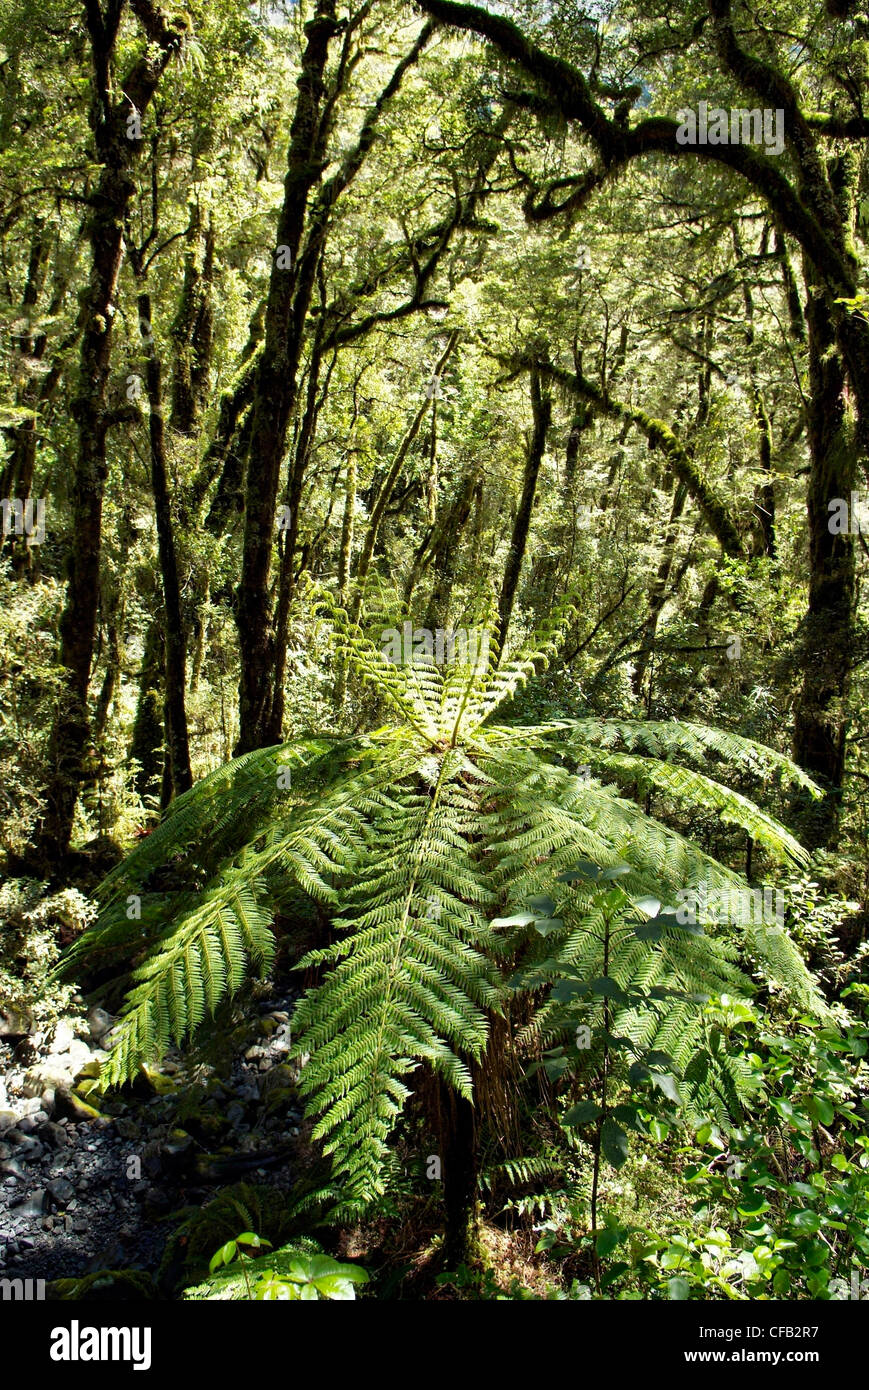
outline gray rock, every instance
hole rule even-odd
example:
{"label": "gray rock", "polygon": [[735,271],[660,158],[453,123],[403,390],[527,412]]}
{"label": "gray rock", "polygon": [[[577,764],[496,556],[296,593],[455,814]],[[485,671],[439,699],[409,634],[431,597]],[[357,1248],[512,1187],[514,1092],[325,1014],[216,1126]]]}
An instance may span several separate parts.
{"label": "gray rock", "polygon": [[42,1158],[44,1151],[42,1143],[37,1139],[29,1135],[23,1135],[16,1144],[14,1155],[15,1159],[25,1162],[37,1162]]}
{"label": "gray rock", "polygon": [[64,1064],[62,1060],[55,1057],[50,1057],[29,1069],[25,1076],[22,1091],[25,1096],[40,1098],[45,1090],[50,1089],[54,1091],[62,1087],[70,1087],[74,1081],[74,1074],[72,1068]]}
{"label": "gray rock", "polygon": [[52,1148],[66,1148],[70,1142],[69,1136],[65,1127],[59,1123],[48,1121],[40,1127],[40,1135]]}
{"label": "gray rock", "polygon": [[56,1111],[59,1118],[66,1118],[76,1123],[88,1123],[98,1118],[98,1113],[95,1109],[84,1102],[68,1088],[62,1088],[57,1091],[56,1100]]}
{"label": "gray rock", "polygon": [[48,1184],[47,1191],[50,1196],[56,1203],[62,1207],[66,1206],[75,1196],[75,1189],[72,1183],[68,1179],[62,1178],[56,1178]]}
{"label": "gray rock", "polygon": [[99,1007],[92,1007],[88,1014],[87,1019],[91,1038],[98,1043],[112,1027],[115,1021],[114,1017]]}
{"label": "gray rock", "polygon": [[46,1194],[45,1189],[39,1189],[28,1198],[23,1198],[15,1204],[10,1203],[14,1208],[17,1216],[28,1217],[41,1216],[45,1210]]}

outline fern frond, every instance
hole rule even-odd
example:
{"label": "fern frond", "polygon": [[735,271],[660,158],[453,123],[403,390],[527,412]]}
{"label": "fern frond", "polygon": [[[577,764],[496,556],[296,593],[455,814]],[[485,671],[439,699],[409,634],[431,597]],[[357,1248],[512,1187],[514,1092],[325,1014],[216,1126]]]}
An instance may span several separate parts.
{"label": "fern frond", "polygon": [[409,1092],[404,1079],[424,1060],[444,1075],[464,1095],[472,1097],[467,1059],[480,1057],[488,1035],[485,1008],[497,1008],[501,997],[486,949],[490,933],[477,904],[489,899],[467,849],[468,811],[454,795],[450,775],[463,762],[460,755],[449,752],[442,756],[436,780],[426,791],[405,790],[400,799],[402,819],[385,819],[379,826],[368,857],[347,897],[343,924],[353,935],[308,957],[301,964],[339,962],[301,1002],[294,1017],[301,1051],[312,1053],[299,1084],[319,1117],[314,1133],[325,1140],[354,1200],[369,1200],[382,1190],[381,1171],[389,1134]]}
{"label": "fern frond", "polygon": [[251,970],[265,971],[275,953],[270,916],[254,895],[261,883],[238,882],[232,876],[209,892],[198,906],[186,913],[168,933],[154,954],[133,974],[135,984],[115,1029],[116,1042],[102,1072],[108,1085],[132,1079],[142,1061],[157,1060],[171,1043],[179,1043],[191,1036],[208,1015],[212,1015],[223,998],[236,993]]}

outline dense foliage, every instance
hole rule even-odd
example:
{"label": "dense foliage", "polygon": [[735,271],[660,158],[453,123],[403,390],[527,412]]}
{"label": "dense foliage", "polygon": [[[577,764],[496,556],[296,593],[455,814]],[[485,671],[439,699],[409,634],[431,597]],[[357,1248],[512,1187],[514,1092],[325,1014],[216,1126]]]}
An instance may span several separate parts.
{"label": "dense foliage", "polygon": [[[145,0],[9,0],[0,19],[0,545],[0,1156],[24,1194],[27,1126],[126,1126],[145,1104],[165,1127],[144,1164],[183,1180],[156,1256],[56,1279],[56,1295],[253,1299],[841,1299],[869,1290],[869,884],[865,568],[869,489],[869,18],[848,0],[710,0],[478,5],[446,0],[195,1],[177,13]],[[239,1056],[262,1072],[251,1096],[237,1097]],[[266,1119],[276,1150],[257,1148]]]}

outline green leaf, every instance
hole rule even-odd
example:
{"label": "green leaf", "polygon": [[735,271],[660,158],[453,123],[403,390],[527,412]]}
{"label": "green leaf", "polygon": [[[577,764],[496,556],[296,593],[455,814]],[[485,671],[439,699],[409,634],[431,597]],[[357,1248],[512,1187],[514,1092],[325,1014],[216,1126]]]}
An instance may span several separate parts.
{"label": "green leaf", "polygon": [[543,1068],[547,1076],[552,1080],[558,1079],[569,1068],[569,1061],[567,1057],[562,1057],[546,1059],[543,1064]]}
{"label": "green leaf", "polygon": [[558,875],[555,881],[566,882],[573,882],[581,880],[597,882],[602,872],[599,866],[587,860],[579,860],[573,868]]}
{"label": "green leaf", "polygon": [[818,1231],[821,1226],[821,1220],[815,1212],[807,1209],[803,1209],[792,1214],[790,1218],[791,1223],[799,1232],[811,1234]]}
{"label": "green leaf", "polygon": [[661,926],[654,922],[644,924],[634,927],[634,934],[639,940],[650,941],[659,941],[663,935],[663,930]]}
{"label": "green leaf", "polygon": [[567,979],[559,981],[552,991],[551,998],[558,1002],[568,1002],[576,997],[589,993],[591,987],[589,982],[585,981]]}
{"label": "green leaf", "polygon": [[615,1226],[600,1232],[597,1237],[595,1243],[597,1254],[604,1259],[611,1254],[630,1234],[630,1229],[619,1226]]}
{"label": "green leaf", "polygon": [[212,1258],[209,1264],[209,1269],[212,1274],[223,1265],[228,1265],[235,1258],[237,1251],[237,1242],[234,1240],[230,1240],[217,1251]]}
{"label": "green leaf", "polygon": [[553,932],[560,930],[564,924],[562,919],[556,918],[541,918],[534,921],[535,929],[540,935],[544,937]]}
{"label": "green leaf", "polygon": [[572,1107],[563,1117],[563,1124],[572,1127],[579,1127],[598,1119],[602,1112],[601,1106],[592,1101],[583,1101]]}
{"label": "green leaf", "polygon": [[628,996],[611,976],[601,976],[589,982],[591,991],[596,995],[611,998],[620,1003],[628,1004]]}
{"label": "green leaf", "polygon": [[835,1111],[832,1105],[828,1100],[818,1097],[812,1096],[809,1101],[809,1105],[813,1115],[817,1122],[822,1125],[828,1126],[833,1123]]}
{"label": "green leaf", "polygon": [[351,1301],[355,1299],[355,1291],[352,1283],[349,1279],[333,1275],[329,1275],[321,1278],[316,1278],[313,1282],[317,1290],[326,1298],[338,1301]]}
{"label": "green leaf", "polygon": [[528,898],[528,908],[544,918],[551,918],[555,913],[556,909],[556,905],[553,899],[547,895],[543,895]]}
{"label": "green leaf", "polygon": [[620,1104],[612,1108],[612,1114],[614,1118],[631,1129],[639,1133],[643,1133],[639,1120],[639,1107],[632,1104]]}
{"label": "green leaf", "polygon": [[620,1169],[627,1160],[629,1153],[628,1135],[614,1119],[608,1117],[604,1121],[601,1132],[601,1140],[602,1150],[608,1162],[616,1169]]}
{"label": "green leaf", "polygon": [[770,1205],[763,1194],[749,1191],[739,1201],[737,1209],[741,1215],[748,1217],[755,1217],[771,1209]]}
{"label": "green leaf", "polygon": [[670,906],[662,908],[656,915],[657,920],[668,927],[679,927],[683,925],[679,921],[678,914],[678,910]]}
{"label": "green leaf", "polygon": [[659,1071],[666,1071],[671,1072],[677,1070],[677,1065],[673,1057],[667,1052],[660,1049],[652,1049],[645,1054],[645,1059],[649,1066]]}
{"label": "green leaf", "polygon": [[297,1285],[277,1277],[263,1276],[253,1288],[254,1300],[259,1301],[295,1301],[300,1299],[300,1291]]}
{"label": "green leaf", "polygon": [[653,1071],[651,1075],[652,1084],[668,1098],[677,1104],[681,1104],[681,1099],[675,1078],[671,1074],[665,1073],[661,1073]]}
{"label": "green leaf", "polygon": [[240,1246],[249,1246],[255,1248],[271,1248],[271,1243],[253,1232],[246,1232],[236,1236],[236,1243]]}

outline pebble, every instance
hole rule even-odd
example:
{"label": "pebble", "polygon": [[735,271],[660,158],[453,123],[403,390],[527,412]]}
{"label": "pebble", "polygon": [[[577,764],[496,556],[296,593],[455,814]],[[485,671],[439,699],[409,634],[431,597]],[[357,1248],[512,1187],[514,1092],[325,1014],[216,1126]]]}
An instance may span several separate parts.
{"label": "pebble", "polygon": [[60,1205],[65,1206],[75,1196],[75,1188],[69,1180],[64,1178],[57,1178],[50,1182],[47,1187],[48,1194]]}
{"label": "pebble", "polygon": [[15,1157],[25,1162],[38,1162],[42,1157],[44,1153],[44,1146],[37,1138],[25,1137],[16,1146]]}
{"label": "pebble", "polygon": [[49,1121],[41,1127],[40,1134],[52,1147],[57,1148],[67,1147],[70,1142],[69,1136],[65,1127],[59,1123]]}

